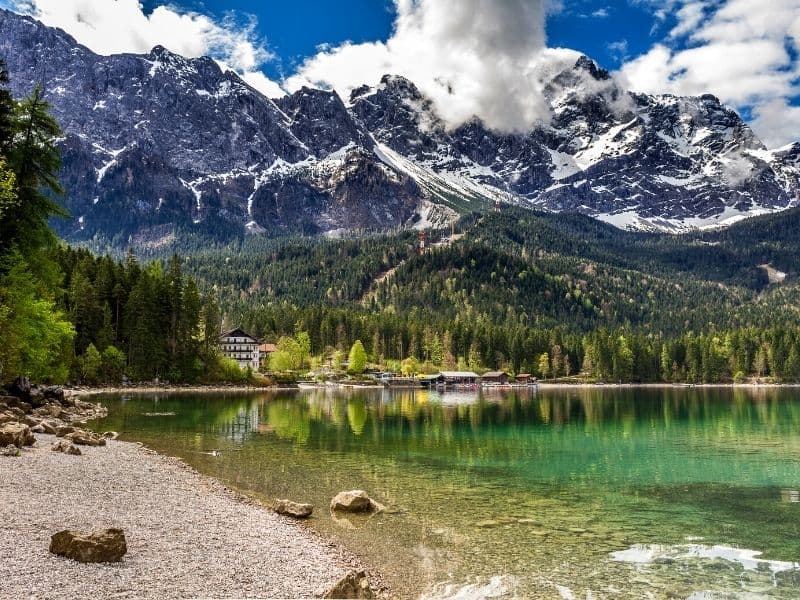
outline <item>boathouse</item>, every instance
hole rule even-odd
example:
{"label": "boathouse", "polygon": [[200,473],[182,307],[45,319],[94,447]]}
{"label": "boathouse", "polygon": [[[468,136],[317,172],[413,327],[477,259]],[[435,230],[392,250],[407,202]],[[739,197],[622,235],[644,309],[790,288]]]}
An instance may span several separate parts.
{"label": "boathouse", "polygon": [[491,371],[483,374],[482,379],[482,384],[487,385],[504,385],[508,384],[509,380],[509,374],[503,371]]}
{"label": "boathouse", "polygon": [[441,380],[446,386],[457,385],[477,385],[480,381],[480,376],[473,372],[469,371],[442,371],[439,375]]}

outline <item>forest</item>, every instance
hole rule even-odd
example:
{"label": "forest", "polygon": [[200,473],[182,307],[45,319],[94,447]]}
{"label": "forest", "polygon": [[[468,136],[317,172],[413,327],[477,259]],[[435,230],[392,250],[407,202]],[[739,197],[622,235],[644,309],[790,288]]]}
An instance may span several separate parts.
{"label": "forest", "polygon": [[[273,235],[247,236],[226,244],[193,232],[176,236],[176,245],[138,255],[122,241],[104,256],[93,244],[73,249],[56,238],[49,225],[64,214],[60,204],[58,128],[39,89],[17,101],[4,90],[5,71],[0,69],[0,340],[0,384],[22,373],[36,380],[96,384],[158,379],[171,382],[242,381],[250,376],[220,356],[216,342],[222,327],[240,327],[280,348],[269,364],[286,377],[326,365],[338,371],[346,356],[362,370],[368,365],[409,374],[456,368],[531,373],[543,379],[628,382],[792,382],[800,380],[800,286],[796,277],[800,245],[800,209],[751,219],[722,230],[677,235],[623,231],[583,215],[545,213],[509,205],[498,211],[465,214],[450,229],[427,232],[427,248],[421,253],[416,231],[350,234],[338,239]],[[770,280],[770,272],[784,275],[780,281]]]}

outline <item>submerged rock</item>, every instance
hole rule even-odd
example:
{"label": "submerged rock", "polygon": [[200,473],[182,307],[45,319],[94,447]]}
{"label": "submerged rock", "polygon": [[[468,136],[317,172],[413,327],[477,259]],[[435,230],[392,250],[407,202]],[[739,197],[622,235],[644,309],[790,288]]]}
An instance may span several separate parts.
{"label": "submerged rock", "polygon": [[32,446],[35,442],[35,437],[31,431],[29,426],[25,424],[17,422],[8,422],[0,427],[0,446],[14,445],[20,448],[24,446]]}
{"label": "submerged rock", "polygon": [[322,598],[331,599],[374,599],[375,595],[369,584],[366,574],[363,570],[361,571],[354,571],[349,573],[335,584],[331,589],[321,595]]}
{"label": "submerged rock", "polygon": [[305,503],[299,503],[285,499],[276,499],[273,508],[278,514],[300,519],[309,517],[313,511],[313,505]]}
{"label": "submerged rock", "polygon": [[379,512],[384,510],[383,506],[370,498],[365,490],[352,490],[338,493],[332,500],[330,507],[332,511],[355,512]]}
{"label": "submerged rock", "polygon": [[81,562],[89,563],[104,562],[119,562],[127,551],[126,540],[122,529],[112,528],[86,534],[69,530],[60,531],[52,536],[49,551],[54,554],[62,556]]}

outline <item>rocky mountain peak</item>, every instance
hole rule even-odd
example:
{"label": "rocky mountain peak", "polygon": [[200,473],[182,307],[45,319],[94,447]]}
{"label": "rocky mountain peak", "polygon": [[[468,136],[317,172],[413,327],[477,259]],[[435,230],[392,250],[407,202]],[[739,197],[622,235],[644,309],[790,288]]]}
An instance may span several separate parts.
{"label": "rocky mountain peak", "polygon": [[65,132],[63,177],[73,221],[61,226],[61,234],[78,239],[99,235],[123,245],[150,232],[187,230],[222,238],[245,232],[300,231],[310,233],[347,229],[381,229],[415,223],[422,227],[503,201],[555,211],[580,211],[623,227],[676,230],[723,225],[752,214],[781,210],[795,201],[800,173],[800,144],[769,152],[741,118],[712,95],[690,98],[631,94],[587,56],[556,63],[543,92],[552,116],[523,133],[492,132],[477,118],[454,128],[442,121],[433,102],[410,79],[386,74],[378,85],[355,88],[345,104],[335,91],[306,88],[274,101],[267,98],[209,58],[185,58],[159,45],[146,54],[96,55],[62,31],[0,9],[0,54],[8,64],[13,94],[23,97],[40,81]]}

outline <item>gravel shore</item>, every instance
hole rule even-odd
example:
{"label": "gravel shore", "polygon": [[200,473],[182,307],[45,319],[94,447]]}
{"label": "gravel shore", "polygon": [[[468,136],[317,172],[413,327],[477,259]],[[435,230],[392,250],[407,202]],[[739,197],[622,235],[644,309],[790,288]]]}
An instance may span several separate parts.
{"label": "gravel shore", "polygon": [[[21,457],[0,457],[0,598],[184,598],[188,597],[267,598],[305,598],[324,592],[357,565],[342,551],[318,537],[304,526],[265,509],[172,458],[165,457],[130,442],[109,441],[106,447],[81,447],[83,456],[71,456],[49,450],[56,437],[39,433],[35,447],[24,449]],[[63,529],[91,530],[109,527],[124,528],[129,552],[120,563],[83,564],[48,553],[51,534]]]}

